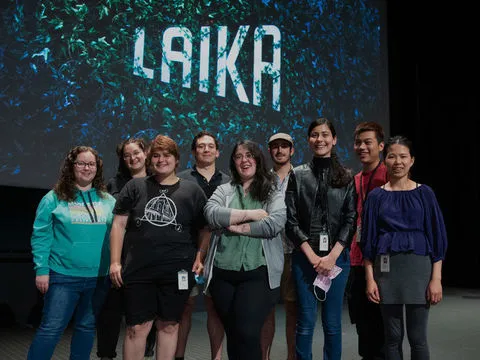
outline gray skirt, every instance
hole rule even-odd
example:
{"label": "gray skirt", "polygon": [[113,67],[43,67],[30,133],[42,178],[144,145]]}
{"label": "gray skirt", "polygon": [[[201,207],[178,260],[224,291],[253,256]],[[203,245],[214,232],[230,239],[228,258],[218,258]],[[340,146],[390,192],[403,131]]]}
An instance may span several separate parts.
{"label": "gray skirt", "polygon": [[381,304],[426,304],[426,296],[427,288],[431,278],[432,268],[432,264],[430,256],[423,256],[412,253],[397,253],[390,256],[390,272],[380,272],[380,255],[377,256],[374,266],[374,277],[379,289]]}

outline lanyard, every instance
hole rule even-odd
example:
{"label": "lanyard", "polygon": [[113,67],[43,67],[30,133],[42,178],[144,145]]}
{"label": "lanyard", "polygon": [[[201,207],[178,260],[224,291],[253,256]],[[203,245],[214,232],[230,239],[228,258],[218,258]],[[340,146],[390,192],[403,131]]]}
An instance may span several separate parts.
{"label": "lanyard", "polygon": [[92,199],[91,198],[90,193],[86,194],[88,195],[90,205],[93,211],[93,216],[88,205],[86,201],[82,192],[80,192],[84,205],[88,212],[91,219],[92,223],[97,222],[98,222],[96,211],[93,205]]}
{"label": "lanyard", "polygon": [[365,202],[367,196],[370,190],[371,184],[376,172],[379,167],[381,163],[381,161],[379,161],[379,162],[375,168],[372,172],[368,182],[365,194],[364,196],[363,191],[363,173],[361,174],[360,179],[360,196],[362,200],[362,209]]}

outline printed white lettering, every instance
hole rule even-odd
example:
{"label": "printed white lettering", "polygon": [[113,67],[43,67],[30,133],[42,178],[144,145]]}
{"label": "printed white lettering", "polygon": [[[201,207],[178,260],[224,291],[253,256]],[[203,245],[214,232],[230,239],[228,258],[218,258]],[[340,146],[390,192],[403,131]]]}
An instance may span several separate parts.
{"label": "printed white lettering", "polygon": [[[276,112],[281,110],[281,32],[275,25],[265,25],[257,27],[254,31],[252,102],[254,106],[261,106],[263,92],[262,81],[262,76],[269,76],[272,80],[272,107]],[[249,99],[237,68],[237,59],[250,29],[250,25],[241,25],[238,29],[232,44],[228,50],[228,30],[226,26],[218,26],[216,83],[215,92],[217,96],[226,97],[226,90],[227,74],[229,74],[238,99],[242,102],[248,104]],[[169,27],[164,31],[162,41],[162,51],[161,82],[170,83],[170,78],[173,62],[182,63],[182,87],[191,88],[192,52],[193,48],[191,31],[185,27]],[[199,91],[206,93],[210,90],[209,76],[210,56],[210,40],[211,30],[209,26],[202,26],[200,32]],[[154,79],[154,70],[144,66],[145,38],[145,32],[143,28],[137,28],[135,37],[133,74],[145,78]],[[273,37],[272,46],[272,58],[270,62],[263,60],[263,39],[267,36]],[[184,43],[181,51],[173,50],[172,45],[175,38],[180,38]]]}

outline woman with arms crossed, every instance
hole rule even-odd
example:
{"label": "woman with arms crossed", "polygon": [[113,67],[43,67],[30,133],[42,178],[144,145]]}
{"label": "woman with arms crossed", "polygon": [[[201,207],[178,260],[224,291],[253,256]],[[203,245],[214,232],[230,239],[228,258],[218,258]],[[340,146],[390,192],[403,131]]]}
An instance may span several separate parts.
{"label": "woman with arms crossed", "polygon": [[231,182],[218,187],[208,201],[204,211],[207,220],[212,229],[216,229],[206,263],[207,286],[210,291],[215,308],[223,323],[227,338],[228,360],[261,360],[260,334],[265,319],[280,298],[280,280],[283,269],[283,247],[281,234],[286,218],[285,206],[282,193],[274,186],[273,175],[266,167],[265,159],[257,143],[244,139],[236,144],[230,158]]}

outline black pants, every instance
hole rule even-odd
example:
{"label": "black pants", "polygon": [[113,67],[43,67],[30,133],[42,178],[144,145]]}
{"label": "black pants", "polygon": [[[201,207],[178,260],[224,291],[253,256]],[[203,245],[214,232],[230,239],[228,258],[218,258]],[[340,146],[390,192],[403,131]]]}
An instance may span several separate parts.
{"label": "black pants", "polygon": [[348,291],[348,304],[351,321],[355,324],[358,337],[358,352],[361,357],[366,360],[381,359],[385,359],[384,350],[384,334],[383,323],[380,306],[368,300],[366,293],[366,289],[365,270],[363,266],[352,266],[351,268]]}
{"label": "black pants", "polygon": [[214,267],[212,280],[209,289],[217,312],[224,326],[227,339],[227,350],[229,360],[262,360],[260,341],[262,327],[267,316],[280,298],[280,287],[271,290],[269,286],[268,277],[266,266],[262,266],[254,270],[248,271],[232,271],[219,269]]}
{"label": "black pants", "polygon": [[429,349],[427,339],[427,330],[429,307],[428,305],[404,304],[386,304],[388,305],[381,304],[381,310],[384,321],[386,345],[386,360],[403,360],[403,355],[402,346],[404,335],[404,306],[405,308],[405,314],[407,335],[411,350],[411,360],[430,360]]}
{"label": "black pants", "polygon": [[[121,324],[124,311],[124,298],[122,289],[117,289],[112,286],[109,290],[107,297],[97,320],[97,356],[114,358],[117,356],[116,349],[119,337]],[[156,340],[156,329],[154,323],[147,338],[146,349],[146,353],[154,348]]]}

